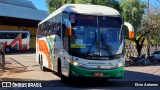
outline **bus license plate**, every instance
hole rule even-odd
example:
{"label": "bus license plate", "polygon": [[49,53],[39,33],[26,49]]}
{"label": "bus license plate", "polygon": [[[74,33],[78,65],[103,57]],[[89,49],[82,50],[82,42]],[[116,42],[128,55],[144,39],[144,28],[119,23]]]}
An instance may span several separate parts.
{"label": "bus license plate", "polygon": [[103,76],[104,74],[100,72],[96,72],[95,74],[94,72],[94,76]]}

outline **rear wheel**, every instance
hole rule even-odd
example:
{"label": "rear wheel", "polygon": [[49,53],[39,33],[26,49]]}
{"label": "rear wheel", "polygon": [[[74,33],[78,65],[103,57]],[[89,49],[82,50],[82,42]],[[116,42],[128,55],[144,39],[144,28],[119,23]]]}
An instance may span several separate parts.
{"label": "rear wheel", "polygon": [[11,52],[11,47],[10,46],[6,46],[5,48],[5,52],[8,52],[6,53]]}
{"label": "rear wheel", "polygon": [[40,62],[40,68],[42,71],[46,71],[47,70],[46,67],[43,66],[43,57],[41,55]]}

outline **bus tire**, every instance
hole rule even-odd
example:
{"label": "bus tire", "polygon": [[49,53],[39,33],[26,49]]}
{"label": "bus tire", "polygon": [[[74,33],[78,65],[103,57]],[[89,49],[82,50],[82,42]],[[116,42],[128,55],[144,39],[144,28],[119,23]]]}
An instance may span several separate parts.
{"label": "bus tire", "polygon": [[58,61],[57,66],[58,64],[57,72],[60,77],[61,73],[61,63],[59,58]]}
{"label": "bus tire", "polygon": [[40,64],[40,68],[42,71],[46,71],[47,70],[46,67],[43,66],[43,59],[41,55]]}
{"label": "bus tire", "polygon": [[61,82],[63,83],[67,83],[68,82],[68,78],[65,76],[61,74]]}
{"label": "bus tire", "polygon": [[62,68],[60,58],[58,61],[58,75],[60,76],[61,80],[62,83],[66,83],[67,81],[67,77],[65,77],[62,73]]}
{"label": "bus tire", "polygon": [[41,59],[40,55],[40,53],[38,59],[38,63],[39,65],[41,60],[40,57]]}
{"label": "bus tire", "polygon": [[5,52],[9,53],[10,51],[11,53],[11,46],[6,46],[5,48]]}

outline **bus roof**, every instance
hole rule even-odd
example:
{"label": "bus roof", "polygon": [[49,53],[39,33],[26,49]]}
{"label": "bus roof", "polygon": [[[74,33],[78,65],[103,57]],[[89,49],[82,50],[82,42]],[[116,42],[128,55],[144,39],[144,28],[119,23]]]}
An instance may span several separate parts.
{"label": "bus roof", "polygon": [[70,12],[82,14],[89,15],[99,15],[106,16],[104,15],[109,16],[120,16],[120,13],[116,10],[110,7],[98,5],[84,4],[67,4],[65,5],[64,5],[51,14],[49,16],[39,23],[40,24],[41,24],[46,21],[58,14],[62,12]]}

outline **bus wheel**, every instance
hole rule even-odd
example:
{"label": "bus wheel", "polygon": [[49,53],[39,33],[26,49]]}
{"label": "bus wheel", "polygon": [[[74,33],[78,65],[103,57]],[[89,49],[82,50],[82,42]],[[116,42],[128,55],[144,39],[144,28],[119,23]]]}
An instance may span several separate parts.
{"label": "bus wheel", "polygon": [[5,48],[5,52],[8,52],[6,53],[11,52],[11,47],[10,46],[6,46]]}
{"label": "bus wheel", "polygon": [[58,64],[57,72],[58,70],[58,75],[61,76],[61,63],[59,59],[58,61],[58,62],[57,66]]}
{"label": "bus wheel", "polygon": [[62,73],[62,69],[61,62],[62,61],[58,60],[58,73],[61,79],[62,84],[63,83],[66,83],[67,81],[67,77],[65,77]]}
{"label": "bus wheel", "polygon": [[41,55],[40,65],[40,69],[43,71],[46,71],[47,70],[46,67],[43,66],[43,59]]}

